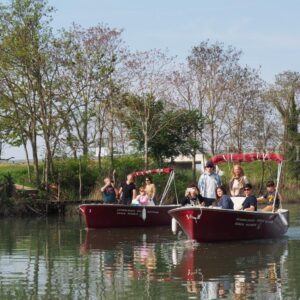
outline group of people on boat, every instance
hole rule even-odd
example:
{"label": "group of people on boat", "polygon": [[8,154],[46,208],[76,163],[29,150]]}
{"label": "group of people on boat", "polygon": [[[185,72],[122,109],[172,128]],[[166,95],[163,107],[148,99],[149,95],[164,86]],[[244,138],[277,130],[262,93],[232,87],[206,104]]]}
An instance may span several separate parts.
{"label": "group of people on boat", "polygon": [[267,205],[261,210],[266,211],[273,211],[273,204],[276,211],[280,207],[281,196],[277,193],[274,181],[268,181],[266,185],[267,192],[262,196],[257,199],[253,193],[253,188],[245,175],[241,165],[234,165],[232,172],[232,176],[229,182],[229,186],[230,196],[228,195],[225,187],[222,183],[219,175],[215,171],[215,167],[212,161],[208,161],[205,166],[205,172],[199,177],[198,185],[192,184],[186,189],[185,197],[181,202],[181,206],[190,205],[194,206],[197,205],[209,207],[217,207],[225,209],[234,209],[234,204],[231,197],[245,197],[240,209],[246,211],[256,211],[258,201],[267,202]]}
{"label": "group of people on boat", "polygon": [[[231,178],[229,182],[229,195],[226,188],[222,183],[220,177],[215,171],[215,166],[212,161],[207,161],[204,172],[200,177],[198,183],[189,185],[185,192],[185,196],[181,201],[181,206],[190,205],[197,205],[209,207],[217,207],[225,209],[234,209],[234,204],[231,197],[245,197],[240,209],[246,211],[256,211],[258,201],[267,202],[267,204],[262,211],[273,211],[273,204],[275,199],[274,207],[276,211],[280,207],[281,196],[276,191],[275,183],[272,181],[268,181],[266,186],[267,192],[262,196],[257,199],[253,193],[253,188],[245,175],[242,167],[238,164],[234,165],[231,172]],[[107,176],[104,180],[104,186],[100,188],[103,195],[103,200],[105,204],[111,204],[140,205],[144,206],[155,205],[156,192],[156,188],[150,176],[146,176],[144,185],[137,189],[134,176],[128,173],[126,180],[119,189],[116,188],[112,179]]]}
{"label": "group of people on boat", "polygon": [[112,179],[107,176],[104,180],[104,186],[100,188],[103,195],[103,202],[106,204],[116,204],[116,203],[128,205],[141,205],[146,206],[151,205],[155,205],[156,189],[155,185],[152,181],[152,178],[149,176],[145,178],[145,182],[143,186],[142,186],[137,190],[133,174],[128,174],[125,182],[121,184],[120,190],[116,188]]}

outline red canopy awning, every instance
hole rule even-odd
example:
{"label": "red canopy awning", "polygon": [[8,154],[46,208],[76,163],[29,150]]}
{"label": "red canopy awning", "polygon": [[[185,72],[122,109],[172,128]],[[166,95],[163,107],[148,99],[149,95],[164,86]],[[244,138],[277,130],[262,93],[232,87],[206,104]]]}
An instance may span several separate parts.
{"label": "red canopy awning", "polygon": [[149,170],[137,171],[130,174],[134,176],[134,177],[150,175],[151,174],[170,174],[173,170],[173,168],[169,168],[169,167],[167,168],[161,168]]}
{"label": "red canopy awning", "polygon": [[269,160],[274,161],[277,163],[281,163],[284,159],[282,155],[275,153],[234,153],[236,154],[231,154],[217,155],[211,158],[211,160],[214,164],[218,164],[228,162],[238,163],[243,162],[250,162],[258,160]]}

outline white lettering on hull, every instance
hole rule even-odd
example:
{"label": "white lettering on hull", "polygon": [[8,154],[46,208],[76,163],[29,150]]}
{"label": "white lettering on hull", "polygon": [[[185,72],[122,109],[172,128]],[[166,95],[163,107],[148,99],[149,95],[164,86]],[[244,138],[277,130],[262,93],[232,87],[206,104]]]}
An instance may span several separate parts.
{"label": "white lettering on hull", "polygon": [[[272,220],[262,219],[256,219],[240,218],[236,218],[234,225],[234,226],[245,227],[251,227],[255,228],[260,229],[260,227],[264,224],[273,224],[274,222],[274,217]],[[270,217],[269,219],[271,219]]]}

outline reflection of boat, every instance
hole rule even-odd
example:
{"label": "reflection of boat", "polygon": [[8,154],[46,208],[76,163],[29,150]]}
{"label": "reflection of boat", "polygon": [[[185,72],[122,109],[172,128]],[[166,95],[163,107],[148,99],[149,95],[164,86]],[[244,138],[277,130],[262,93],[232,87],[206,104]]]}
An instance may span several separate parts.
{"label": "reflection of boat", "polygon": [[161,205],[174,179],[174,172],[172,168],[165,168],[163,169],[157,169],[145,171],[141,171],[133,173],[134,176],[144,176],[150,174],[170,174],[170,176],[161,200],[160,205],[154,206],[136,206],[113,204],[88,204],[80,205],[80,211],[84,217],[87,228],[124,227],[130,227],[134,226],[141,227],[154,226],[171,225],[171,218],[168,212],[171,209],[178,207],[178,205]]}
{"label": "reflection of boat", "polygon": [[[242,240],[276,238],[286,233],[288,226],[288,222],[289,214],[288,210],[281,209],[276,212],[261,212],[257,211],[253,212],[236,210],[230,210],[213,208],[199,207],[182,207],[169,211],[170,215],[175,218],[190,239],[195,239],[200,242],[210,242],[236,240]],[[273,154],[245,154],[219,155],[212,158],[212,160],[215,164],[227,161],[234,162],[260,160],[273,160],[279,163],[278,182],[279,182],[281,168],[283,159],[280,155],[272,153]]]}
{"label": "reflection of boat", "polygon": [[228,276],[232,278],[235,275],[243,274],[246,275],[266,268],[272,263],[278,264],[284,254],[287,250],[287,239],[283,238],[282,239],[257,241],[250,241],[239,243],[202,244],[195,247],[186,248],[181,260],[173,272],[173,276],[179,276],[185,280],[206,281],[219,278],[223,276]]}
{"label": "reflection of boat", "polygon": [[126,245],[130,246],[135,245],[140,245],[146,242],[149,243],[155,243],[162,240],[165,236],[168,241],[172,236],[168,227],[155,227],[151,228],[122,228],[102,229],[88,230],[86,233],[85,241],[80,247],[82,253],[87,253],[90,251],[115,250],[118,245]]}

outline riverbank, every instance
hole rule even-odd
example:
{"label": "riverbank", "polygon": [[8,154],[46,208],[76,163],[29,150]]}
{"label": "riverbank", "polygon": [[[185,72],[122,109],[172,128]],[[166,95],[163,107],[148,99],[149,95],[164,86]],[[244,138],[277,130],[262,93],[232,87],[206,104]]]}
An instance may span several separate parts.
{"label": "riverbank", "polygon": [[[99,169],[96,161],[87,159],[81,161],[79,166],[79,160],[69,159],[55,161],[55,177],[49,185],[48,190],[38,189],[33,184],[34,178],[30,181],[28,177],[27,165],[22,163],[16,164],[10,163],[0,164],[0,216],[5,216],[44,215],[54,213],[58,214],[65,213],[65,204],[79,203],[87,201],[95,201],[100,202],[102,199],[102,194],[100,190],[104,178],[111,174],[108,160],[103,159],[101,169]],[[258,197],[265,191],[265,182],[270,179],[274,180],[276,177],[276,165],[273,163],[264,163],[259,161],[248,164],[243,164],[244,171],[248,178],[255,188],[255,193]],[[115,158],[115,180],[117,188],[125,178],[128,173],[143,169],[143,157],[135,156]],[[192,171],[179,169],[175,165],[176,174],[175,178],[176,186],[176,194],[174,189],[171,189],[167,199],[168,204],[174,202],[177,194],[179,199],[183,198],[186,187],[191,183],[196,182],[200,175],[198,171],[195,182],[193,179]],[[286,170],[284,170],[283,179],[280,190],[284,200],[283,205],[286,203],[300,203],[300,184],[289,179]],[[157,174],[153,176],[153,181],[157,188],[158,196],[162,194],[168,179],[166,175]],[[231,175],[232,164],[222,164],[220,168],[223,185],[227,186]],[[136,181],[137,187],[144,185],[144,177],[138,177]],[[152,164],[152,168],[158,167]]]}

